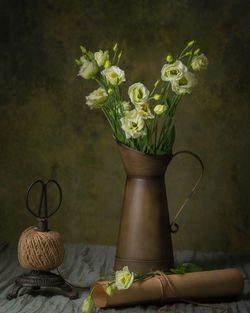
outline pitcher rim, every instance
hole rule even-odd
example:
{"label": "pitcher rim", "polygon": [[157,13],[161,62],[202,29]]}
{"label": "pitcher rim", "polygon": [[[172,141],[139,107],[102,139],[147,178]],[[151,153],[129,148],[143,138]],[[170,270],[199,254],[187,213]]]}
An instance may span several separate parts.
{"label": "pitcher rim", "polygon": [[166,154],[160,155],[145,153],[145,152],[134,149],[122,143],[116,138],[114,137],[115,140],[117,144],[130,151],[132,151],[142,155],[145,156],[152,158],[159,159],[171,159],[173,155],[174,154]]}

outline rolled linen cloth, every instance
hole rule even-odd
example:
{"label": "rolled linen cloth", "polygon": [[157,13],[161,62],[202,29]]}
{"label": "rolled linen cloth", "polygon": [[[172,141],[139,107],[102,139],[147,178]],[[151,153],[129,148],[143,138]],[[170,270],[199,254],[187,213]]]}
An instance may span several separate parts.
{"label": "rolled linen cloth", "polygon": [[108,296],[105,291],[105,284],[110,281],[103,281],[94,283],[91,287],[91,291],[95,286],[92,296],[96,307],[102,308],[106,307],[125,306],[148,303],[157,303],[161,304],[169,302],[180,301],[184,299],[204,300],[235,297],[240,295],[244,286],[244,280],[241,272],[237,269],[224,269],[220,270],[216,270],[179,274],[166,275],[161,272],[155,272],[155,276],[133,283],[129,289],[123,290],[116,290],[112,296]]}

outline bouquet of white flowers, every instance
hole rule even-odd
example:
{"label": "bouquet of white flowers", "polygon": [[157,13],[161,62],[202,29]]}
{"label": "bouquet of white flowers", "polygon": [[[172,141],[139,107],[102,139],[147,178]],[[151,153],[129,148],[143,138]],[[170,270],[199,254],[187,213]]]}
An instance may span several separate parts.
{"label": "bouquet of white flowers", "polygon": [[[191,93],[193,88],[197,83],[197,79],[192,71],[199,71],[206,68],[208,64],[208,60],[204,54],[200,53],[200,49],[194,49],[195,41],[190,41],[175,60],[171,54],[166,57],[167,63],[162,66],[161,73],[161,78],[155,82],[153,89],[150,92],[145,85],[139,82],[130,86],[128,90],[129,101],[123,98],[120,88],[120,84],[126,81],[124,71],[118,67],[123,52],[118,50],[117,42],[112,49],[113,55],[111,60],[109,51],[99,51],[94,53],[81,46],[82,56],[76,62],[80,69],[78,75],[85,79],[94,79],[98,83],[99,88],[95,90],[86,97],[86,103],[91,109],[98,108],[102,110],[112,129],[115,137],[119,142],[137,150],[150,154],[155,154],[160,155],[167,154],[171,154],[175,136],[175,128],[173,118],[175,114],[177,106],[183,95]],[[186,58],[186,64],[182,61]],[[156,94],[157,89],[160,91]]]}

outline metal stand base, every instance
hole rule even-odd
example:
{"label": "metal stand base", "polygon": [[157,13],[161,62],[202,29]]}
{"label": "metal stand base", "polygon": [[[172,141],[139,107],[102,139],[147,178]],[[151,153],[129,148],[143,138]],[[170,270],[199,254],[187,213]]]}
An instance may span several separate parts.
{"label": "metal stand base", "polygon": [[71,299],[77,299],[78,297],[78,293],[71,288],[64,280],[61,276],[50,272],[44,271],[32,271],[27,273],[25,273],[20,276],[15,280],[15,284],[12,289],[12,291],[8,294],[7,299],[11,300],[12,299],[17,297],[18,295],[19,290],[23,287],[30,287],[32,291],[33,290],[38,290],[42,287],[55,287],[60,289],[64,291],[66,295],[67,296]]}

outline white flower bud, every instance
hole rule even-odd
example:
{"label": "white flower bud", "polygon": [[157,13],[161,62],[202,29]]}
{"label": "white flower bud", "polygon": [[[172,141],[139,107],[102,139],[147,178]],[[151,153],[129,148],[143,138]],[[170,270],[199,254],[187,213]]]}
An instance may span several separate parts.
{"label": "white flower bud", "polygon": [[99,67],[103,66],[105,64],[106,60],[110,59],[109,58],[109,54],[108,51],[102,52],[104,51],[100,50],[99,51],[94,53],[94,57]]}
{"label": "white flower bud", "polygon": [[98,71],[99,70],[97,65],[95,61],[86,61],[81,67],[79,72],[78,75],[85,79],[89,79],[93,78]]}
{"label": "white flower bud", "polygon": [[83,304],[82,311],[84,313],[93,313],[94,311],[94,302],[91,295],[90,295],[84,300]]}
{"label": "white flower bud", "polygon": [[154,108],[154,112],[158,115],[162,114],[165,110],[166,112],[166,106],[164,105],[156,105]]}

